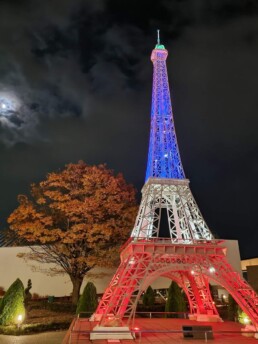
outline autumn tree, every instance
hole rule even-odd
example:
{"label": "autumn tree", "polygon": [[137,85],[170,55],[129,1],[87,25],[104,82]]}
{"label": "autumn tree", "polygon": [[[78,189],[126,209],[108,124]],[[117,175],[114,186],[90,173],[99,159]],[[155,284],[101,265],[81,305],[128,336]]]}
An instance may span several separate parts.
{"label": "autumn tree", "polygon": [[60,172],[49,173],[44,181],[31,185],[30,196],[22,195],[18,196],[19,205],[8,218],[10,229],[17,235],[31,244],[31,254],[23,254],[24,258],[43,263],[54,263],[58,267],[50,269],[54,273],[66,272],[69,276],[73,285],[72,298],[73,305],[77,303],[82,282],[85,274],[95,266],[113,266],[117,263],[119,246],[127,240],[135,218],[137,209],[135,195],[135,190],[132,185],[128,185],[121,174],[116,175],[104,165],[90,166],[82,162],[75,164],[69,164]]}

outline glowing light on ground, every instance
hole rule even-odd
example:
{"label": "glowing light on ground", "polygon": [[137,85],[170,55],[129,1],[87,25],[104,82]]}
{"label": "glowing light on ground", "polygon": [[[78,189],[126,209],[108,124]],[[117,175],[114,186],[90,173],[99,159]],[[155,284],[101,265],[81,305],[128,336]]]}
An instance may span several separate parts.
{"label": "glowing light on ground", "polygon": [[243,320],[245,324],[249,324],[250,321],[249,318],[245,317]]}

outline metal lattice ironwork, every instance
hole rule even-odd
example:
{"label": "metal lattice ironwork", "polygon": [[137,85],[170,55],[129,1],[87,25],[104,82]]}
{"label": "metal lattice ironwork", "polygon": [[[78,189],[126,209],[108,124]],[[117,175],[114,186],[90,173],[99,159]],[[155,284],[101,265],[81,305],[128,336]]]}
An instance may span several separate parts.
{"label": "metal lattice ironwork", "polygon": [[156,238],[154,239],[131,241],[123,251],[121,255],[121,263],[109,286],[103,296],[95,315],[95,319],[105,324],[107,316],[114,315],[121,319],[126,313],[130,322],[134,314],[139,298],[149,285],[155,280],[160,277],[167,277],[177,282],[184,290],[188,298],[190,309],[193,315],[200,319],[204,316],[219,318],[217,310],[213,303],[209,289],[209,281],[213,280],[219,284],[224,286],[229,292],[238,302],[241,307],[255,324],[258,325],[258,297],[251,287],[235,272],[227,261],[225,254],[225,248],[222,241],[213,240],[205,242],[193,240],[191,244],[186,245],[180,244],[172,244],[169,239],[164,239]]}
{"label": "metal lattice ironwork", "polygon": [[212,240],[213,236],[204,220],[189,188],[189,180],[154,178],[149,178],[142,191],[142,199],[134,228],[132,232],[131,236],[135,238],[144,238],[159,237],[162,209],[166,209],[170,237],[172,242],[176,242],[187,243],[193,239]]}
{"label": "metal lattice ironwork", "polygon": [[166,64],[166,59],[168,55],[167,49],[154,49],[151,56],[154,68],[153,77],[152,103],[151,116],[151,124],[149,148],[146,178],[146,182],[150,177],[161,178],[167,178],[184,179],[185,177],[178,147],[173,118],[168,79]]}
{"label": "metal lattice ironwork", "polygon": [[[211,296],[209,286],[211,280],[223,286],[234,298],[250,318],[254,325],[258,327],[258,297],[254,291],[248,284],[232,267],[228,262],[226,256],[226,249],[223,245],[223,241],[215,240],[205,221],[194,199],[189,187],[189,182],[185,177],[179,153],[174,126],[167,75],[166,64],[167,52],[163,46],[158,43],[151,56],[154,68],[150,142],[146,178],[142,193],[142,199],[137,218],[130,239],[122,249],[121,258],[121,264],[105,292],[92,319],[99,321],[101,325],[106,326],[110,317],[122,319],[125,314],[129,315],[128,322],[133,317],[137,303],[141,295],[152,282],[159,277],[166,277],[177,282],[183,289],[189,301],[190,311],[197,320],[220,320],[218,313]],[[168,238],[161,238],[161,214],[164,209],[166,214],[168,227]]]}

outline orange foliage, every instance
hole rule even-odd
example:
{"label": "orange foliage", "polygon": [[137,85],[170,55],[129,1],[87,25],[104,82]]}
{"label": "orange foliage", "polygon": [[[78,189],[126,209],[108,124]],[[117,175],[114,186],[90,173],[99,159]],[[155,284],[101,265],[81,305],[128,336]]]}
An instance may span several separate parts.
{"label": "orange foliage", "polygon": [[[118,247],[127,240],[133,225],[137,211],[135,195],[135,190],[132,186],[127,184],[121,174],[116,175],[104,165],[90,166],[82,162],[76,164],[69,164],[62,171],[50,173],[45,180],[37,184],[32,184],[30,197],[23,195],[18,196],[19,205],[8,218],[11,230],[29,242],[43,245],[45,251],[38,256],[38,260],[48,262],[54,262],[58,264],[73,278],[83,278],[86,272],[96,265],[101,266],[112,266],[117,258]],[[31,258],[36,260],[35,253]]]}

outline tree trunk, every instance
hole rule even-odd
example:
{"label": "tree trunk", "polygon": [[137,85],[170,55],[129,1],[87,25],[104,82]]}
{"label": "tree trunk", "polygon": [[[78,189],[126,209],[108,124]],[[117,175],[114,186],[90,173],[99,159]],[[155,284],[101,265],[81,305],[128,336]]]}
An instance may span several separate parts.
{"label": "tree trunk", "polygon": [[70,278],[72,282],[73,286],[72,295],[72,304],[77,305],[79,298],[80,293],[80,289],[82,284],[83,279],[82,278],[70,276]]}

